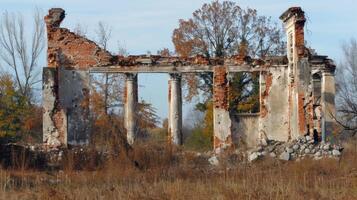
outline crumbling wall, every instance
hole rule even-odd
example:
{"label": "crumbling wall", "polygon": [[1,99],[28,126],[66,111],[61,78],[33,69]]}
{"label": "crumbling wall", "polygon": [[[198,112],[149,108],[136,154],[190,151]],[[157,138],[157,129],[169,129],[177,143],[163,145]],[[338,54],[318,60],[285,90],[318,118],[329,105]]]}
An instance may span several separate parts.
{"label": "crumbling wall", "polygon": [[55,68],[47,67],[43,69],[43,85],[42,89],[43,93],[43,141],[47,146],[52,147],[57,147],[66,144],[67,138],[67,120],[66,115],[64,109],[60,103],[58,88],[59,90],[58,77],[58,70]]}
{"label": "crumbling wall", "polygon": [[227,71],[225,66],[215,66],[213,78],[214,78],[213,93],[213,104],[214,136],[214,148],[216,149],[222,147],[224,148],[232,144],[231,125],[232,123],[230,117],[228,101],[228,89],[229,83],[227,77]]}
{"label": "crumbling wall", "polygon": [[[94,67],[107,70],[126,69],[127,77],[125,97],[126,113],[126,126],[128,133],[128,139],[133,141],[136,125],[135,111],[137,100],[137,90],[136,73],[152,71],[155,66],[168,73],[177,72],[213,72],[213,91],[214,149],[229,146],[233,143],[239,143],[241,139],[250,146],[256,144],[261,139],[287,141],[308,133],[312,133],[316,126],[320,126],[328,131],[332,131],[332,117],[327,116],[327,112],[335,113],[334,104],[334,79],[333,75],[334,67],[331,63],[327,63],[328,58],[321,56],[312,56],[304,43],[304,25],[306,20],[303,11],[298,7],[294,7],[287,10],[281,17],[285,24],[288,41],[288,57],[280,57],[260,59],[253,59],[243,53],[229,58],[206,58],[200,55],[188,58],[153,56],[130,56],[126,57],[114,56],[91,41],[59,26],[65,17],[65,10],[58,8],[51,9],[45,19],[47,29],[48,43],[47,59],[48,63],[43,72],[43,132],[43,140],[46,145],[53,147],[70,144],[86,144],[89,139],[89,68]],[[228,101],[229,88],[228,73],[237,71],[260,72],[260,115],[230,115]],[[322,124],[314,122],[314,103],[312,73],[313,62],[318,63],[321,67],[320,71],[324,71],[322,90],[321,120]],[[169,83],[169,95],[170,113],[180,113],[181,98],[179,81],[173,88],[172,79]],[[181,121],[173,119],[179,119],[181,114],[178,114],[179,118],[175,115],[169,116],[169,133],[176,127],[181,126]],[[311,61],[312,57],[317,58],[323,61]],[[107,69],[108,65],[116,65]]]}
{"label": "crumbling wall", "polygon": [[260,78],[260,110],[259,127],[258,131],[260,136],[255,139],[263,139],[260,137],[266,137],[271,140],[286,141],[289,139],[288,134],[288,119],[289,121],[288,112],[288,79],[288,71],[287,66],[270,66],[266,72],[262,72]]}
{"label": "crumbling wall", "polygon": [[89,141],[90,126],[89,119],[89,93],[90,89],[89,80],[90,80],[88,71],[73,70],[69,70],[61,69],[60,72],[59,90],[60,102],[66,113],[67,123],[67,144],[74,145],[87,144]]}
{"label": "crumbling wall", "polygon": [[297,82],[298,102],[298,119],[299,135],[312,134],[311,129],[313,125],[313,120],[311,116],[312,114],[313,101],[312,96],[312,92],[313,88],[312,81],[311,67],[309,63],[308,58],[300,58],[297,64],[297,74],[298,78]]}
{"label": "crumbling wall", "polygon": [[89,81],[88,68],[98,66],[104,66],[112,64],[115,59],[111,54],[86,38],[79,36],[65,28],[59,28],[65,16],[65,11],[60,8],[54,8],[49,10],[49,14],[45,16],[45,20],[47,29],[48,46],[47,53],[47,66],[43,72],[43,95],[44,103],[43,108],[44,112],[43,127],[43,140],[45,144],[51,147],[57,147],[69,144],[82,144],[88,142],[89,132],[88,122],[89,112]]}
{"label": "crumbling wall", "polygon": [[112,64],[115,59],[109,52],[101,48],[94,42],[76,34],[72,32],[65,28],[60,28],[60,25],[63,20],[65,15],[65,10],[58,8],[53,8],[55,9],[50,9],[48,14],[45,18],[46,25],[47,29],[48,47],[47,56],[48,54],[48,66],[52,66],[55,67],[59,66],[68,68],[81,69],[88,69],[89,67],[102,66],[108,65]]}

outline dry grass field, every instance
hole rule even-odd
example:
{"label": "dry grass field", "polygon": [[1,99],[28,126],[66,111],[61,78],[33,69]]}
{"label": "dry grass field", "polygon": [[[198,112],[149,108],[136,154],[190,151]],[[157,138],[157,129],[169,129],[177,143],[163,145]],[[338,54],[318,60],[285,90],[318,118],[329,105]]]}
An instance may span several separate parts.
{"label": "dry grass field", "polygon": [[[44,171],[32,170],[13,170],[9,169],[0,171],[0,199],[10,200],[15,199],[49,199],[53,200],[62,199],[176,199],[297,199],[341,199],[350,200],[357,199],[357,142],[352,142],[344,145],[345,149],[340,160],[333,159],[311,160],[307,159],[297,162],[285,162],[270,159],[260,160],[251,164],[237,161],[234,165],[223,162],[217,167],[210,166],[205,159],[196,156],[192,153],[183,154],[178,150],[173,150],[168,147],[144,145],[136,147],[132,153],[133,163],[127,156],[121,155],[115,159],[111,159],[95,169],[91,168],[79,170],[74,170],[74,161],[66,161],[69,163],[61,170]],[[228,156],[223,159],[233,159]]]}

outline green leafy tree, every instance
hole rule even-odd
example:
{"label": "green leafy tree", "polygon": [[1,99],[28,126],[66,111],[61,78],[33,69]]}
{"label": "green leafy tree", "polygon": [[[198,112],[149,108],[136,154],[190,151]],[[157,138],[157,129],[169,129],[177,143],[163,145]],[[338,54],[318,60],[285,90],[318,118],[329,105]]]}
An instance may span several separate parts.
{"label": "green leafy tree", "polygon": [[13,80],[11,75],[7,74],[0,75],[0,137],[19,137],[28,127],[30,113],[32,109],[30,107],[27,102],[27,98],[19,91],[18,91],[16,86]]}

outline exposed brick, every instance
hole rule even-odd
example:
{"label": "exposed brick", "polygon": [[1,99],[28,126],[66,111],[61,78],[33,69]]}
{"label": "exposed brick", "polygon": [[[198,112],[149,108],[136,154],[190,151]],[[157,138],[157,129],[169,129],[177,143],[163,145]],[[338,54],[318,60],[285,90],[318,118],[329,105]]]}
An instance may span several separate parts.
{"label": "exposed brick", "polygon": [[267,73],[265,77],[265,91],[261,94],[260,111],[260,115],[263,119],[264,118],[267,116],[268,112],[268,110],[266,106],[266,100],[269,95],[269,91],[270,91],[272,85],[273,77],[271,73]]}
{"label": "exposed brick", "polygon": [[213,86],[214,94],[214,106],[217,108],[221,108],[227,110],[228,110],[228,85],[227,74],[225,66],[216,66],[214,69],[214,88]]}
{"label": "exposed brick", "polygon": [[305,112],[304,105],[305,94],[304,93],[300,93],[299,95],[298,93],[298,120],[299,130],[300,134],[304,135],[305,134],[306,126]]}
{"label": "exposed brick", "polygon": [[295,30],[295,44],[297,51],[298,57],[300,58],[305,56],[305,47],[304,30],[304,25],[305,21],[301,22],[296,23]]}
{"label": "exposed brick", "polygon": [[47,29],[48,45],[48,49],[47,53],[48,57],[48,66],[55,67],[63,67],[79,69],[86,69],[90,67],[100,66],[104,66],[108,65],[113,64],[115,58],[107,51],[101,48],[94,42],[78,35],[64,28],[60,28],[60,24],[64,18],[65,14],[64,9],[51,9],[45,19]]}

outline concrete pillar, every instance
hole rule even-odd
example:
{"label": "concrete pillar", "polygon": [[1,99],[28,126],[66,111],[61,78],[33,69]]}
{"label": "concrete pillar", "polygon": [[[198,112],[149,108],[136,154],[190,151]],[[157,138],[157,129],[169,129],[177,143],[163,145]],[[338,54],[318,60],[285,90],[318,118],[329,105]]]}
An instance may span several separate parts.
{"label": "concrete pillar", "polygon": [[284,23],[287,41],[287,55],[289,63],[288,65],[289,83],[288,99],[289,106],[288,111],[289,115],[288,128],[288,135],[289,139],[295,138],[305,133],[305,120],[303,110],[302,111],[304,104],[303,100],[304,96],[303,93],[299,93],[299,79],[300,67],[299,62],[302,58],[306,57],[305,52],[305,46],[304,27],[306,20],[304,12],[300,7],[291,7],[280,16],[280,18]]}
{"label": "concrete pillar", "polygon": [[173,144],[177,145],[181,145],[183,141],[182,134],[182,101],[181,80],[181,74],[170,74],[169,87],[169,105],[168,130],[170,137],[170,142]]}
{"label": "concrete pillar", "polygon": [[124,125],[126,129],[127,139],[127,140],[130,145],[134,143],[136,134],[136,108],[138,101],[138,95],[137,90],[138,92],[137,86],[138,88],[137,81],[137,74],[127,73],[125,77],[125,98],[124,96],[125,106]]}
{"label": "concrete pillar", "polygon": [[335,106],[335,80],[334,73],[330,71],[324,71],[322,74],[321,95],[322,118],[322,141],[326,141],[327,138],[333,133],[334,129],[335,122],[334,117],[336,113]]}
{"label": "concrete pillar", "polygon": [[59,85],[58,80],[59,72],[59,68],[51,67],[44,67],[43,70],[43,86],[42,90],[43,104],[43,141],[44,145],[50,148],[57,148],[63,146],[67,146],[67,115],[64,108],[61,104],[59,92]]}
{"label": "concrete pillar", "polygon": [[232,144],[232,138],[231,129],[232,123],[230,117],[228,103],[228,90],[229,82],[227,78],[227,72],[225,66],[216,66],[214,69],[214,77],[213,96],[213,106],[214,140],[214,149],[225,148]]}

